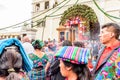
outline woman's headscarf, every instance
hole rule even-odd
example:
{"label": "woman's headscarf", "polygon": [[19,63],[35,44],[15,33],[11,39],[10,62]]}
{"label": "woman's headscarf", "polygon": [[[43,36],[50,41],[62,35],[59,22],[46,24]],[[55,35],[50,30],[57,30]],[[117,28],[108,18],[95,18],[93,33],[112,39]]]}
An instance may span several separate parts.
{"label": "woman's headscarf", "polygon": [[32,43],[33,46],[41,49],[44,45],[44,42],[40,40],[36,40],[33,42]]}
{"label": "woman's headscarf", "polygon": [[[23,47],[21,43],[18,39],[14,38],[10,38],[8,39],[4,39],[0,40],[0,60],[1,60],[0,67],[2,69],[7,68],[7,66],[8,64],[6,63],[10,61],[8,60],[2,59],[1,57],[4,57],[6,54],[8,59],[12,57],[13,57],[12,53],[11,51],[11,55],[6,53],[4,50],[6,49],[4,48],[14,45],[18,47],[19,51],[20,54],[16,55],[19,57],[18,60],[19,58],[18,63],[17,61],[14,65],[15,67],[19,67],[20,69],[21,66],[22,65],[23,70],[25,70],[27,72],[31,70],[33,66],[33,64],[31,60],[29,58],[25,52]],[[3,63],[2,60],[5,60],[5,63]],[[21,64],[21,59],[22,61],[22,62]],[[3,64],[7,64],[5,65]],[[18,65],[19,63],[20,65]],[[22,56],[22,59],[21,58]]]}
{"label": "woman's headscarf", "polygon": [[88,62],[88,58],[90,54],[90,49],[86,48],[83,48],[71,46],[65,46],[63,47],[55,54],[55,58],[59,58],[65,61],[66,61],[77,64],[87,64]]}

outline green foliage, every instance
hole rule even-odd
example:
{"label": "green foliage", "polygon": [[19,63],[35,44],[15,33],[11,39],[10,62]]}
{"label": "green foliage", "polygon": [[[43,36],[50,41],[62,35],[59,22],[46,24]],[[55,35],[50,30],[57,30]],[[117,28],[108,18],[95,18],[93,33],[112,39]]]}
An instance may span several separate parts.
{"label": "green foliage", "polygon": [[78,5],[74,5],[71,7],[67,9],[69,10],[64,11],[63,16],[61,16],[61,19],[60,24],[64,25],[68,19],[75,17],[77,17],[77,16],[82,18],[85,19],[86,23],[85,26],[86,24],[87,28],[90,28],[91,27],[92,29],[96,26],[92,25],[90,26],[91,22],[93,24],[97,22],[98,22],[97,16],[96,15],[93,9],[89,7],[86,5],[76,4]]}

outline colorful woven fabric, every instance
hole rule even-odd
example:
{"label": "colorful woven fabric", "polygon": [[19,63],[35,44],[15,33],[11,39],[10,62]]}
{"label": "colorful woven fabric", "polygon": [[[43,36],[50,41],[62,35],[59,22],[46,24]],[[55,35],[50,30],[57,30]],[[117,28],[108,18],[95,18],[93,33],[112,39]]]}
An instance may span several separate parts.
{"label": "colorful woven fabric", "polygon": [[38,45],[39,46],[37,47],[42,48],[44,45],[43,41],[39,40],[34,40],[36,41],[32,42],[32,44],[34,47],[37,43]]}
{"label": "colorful woven fabric", "polygon": [[106,63],[101,70],[96,76],[94,80],[120,80],[120,47],[118,50],[114,52],[112,56],[108,59]]}
{"label": "colorful woven fabric", "polygon": [[44,54],[42,58],[39,58],[37,55],[33,54],[29,54],[29,58],[33,61],[33,69],[32,70],[28,72],[28,77],[29,75],[30,80],[45,80],[46,75],[45,72],[45,67],[48,60],[48,58],[46,54]]}
{"label": "colorful woven fabric", "polygon": [[86,48],[82,48],[71,46],[66,46],[62,47],[55,55],[55,58],[60,58],[65,61],[68,61],[72,63],[79,64],[87,64],[88,62],[88,58],[90,54],[90,49]]}

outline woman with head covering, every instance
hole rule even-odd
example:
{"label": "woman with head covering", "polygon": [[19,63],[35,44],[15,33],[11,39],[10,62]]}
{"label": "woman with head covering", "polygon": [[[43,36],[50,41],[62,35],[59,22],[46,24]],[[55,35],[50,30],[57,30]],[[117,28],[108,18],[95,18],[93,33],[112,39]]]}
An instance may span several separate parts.
{"label": "woman with head covering", "polygon": [[16,46],[12,46],[10,47],[6,47],[3,53],[0,58],[0,77],[4,78],[6,80],[20,80],[20,75],[18,74],[22,71],[20,71],[22,68],[22,58],[20,54],[17,50],[18,50]]}
{"label": "woman with head covering", "polygon": [[33,61],[33,67],[32,72],[31,70],[28,74],[30,78],[30,80],[45,80],[46,75],[45,74],[48,68],[49,67],[45,65],[48,64],[48,59],[47,55],[43,52],[41,50],[44,45],[44,43],[43,42],[39,40],[35,40],[32,44],[35,50],[34,54],[29,54],[30,59]]}
{"label": "woman with head covering", "polygon": [[33,65],[31,60],[29,59],[24,50],[21,43],[18,39],[12,38],[8,38],[10,39],[6,39],[0,40],[0,80],[29,80],[25,74],[25,72],[27,72],[31,70]]}
{"label": "woman with head covering", "polygon": [[[64,80],[65,78],[61,75],[60,70],[60,66],[59,68],[60,61],[58,60],[54,60],[54,62],[52,63],[50,67],[50,72],[49,70],[50,74],[51,80]],[[62,42],[62,46],[60,47],[65,46],[72,46],[72,42],[68,40],[65,40]]]}
{"label": "woman with head covering", "polygon": [[89,49],[76,47],[72,46],[64,46],[66,47],[62,47],[58,52],[58,53],[55,54],[55,58],[60,59],[60,66],[59,64],[60,68],[60,71],[63,77],[64,75],[65,79],[66,80],[91,80],[91,77],[90,72],[87,66],[88,60],[88,56],[90,52]]}

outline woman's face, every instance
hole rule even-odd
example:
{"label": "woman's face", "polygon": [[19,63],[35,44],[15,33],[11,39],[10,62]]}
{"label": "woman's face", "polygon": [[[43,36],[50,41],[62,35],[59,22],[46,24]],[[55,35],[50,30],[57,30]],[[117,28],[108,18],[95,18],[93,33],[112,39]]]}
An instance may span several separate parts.
{"label": "woman's face", "polygon": [[5,77],[0,77],[0,80],[6,80]]}
{"label": "woman's face", "polygon": [[65,65],[61,59],[60,61],[60,66],[59,64],[60,68],[60,71],[62,75],[62,76],[67,77],[68,71],[66,66]]}

